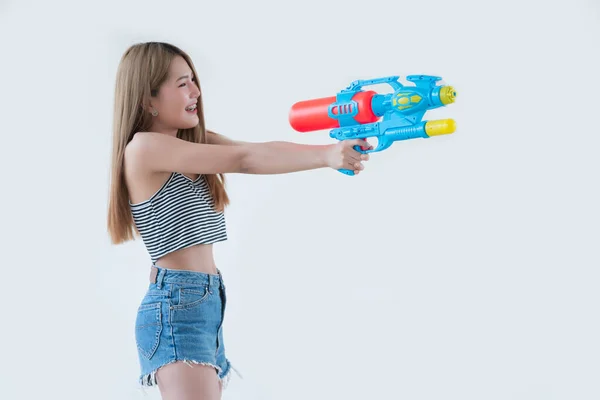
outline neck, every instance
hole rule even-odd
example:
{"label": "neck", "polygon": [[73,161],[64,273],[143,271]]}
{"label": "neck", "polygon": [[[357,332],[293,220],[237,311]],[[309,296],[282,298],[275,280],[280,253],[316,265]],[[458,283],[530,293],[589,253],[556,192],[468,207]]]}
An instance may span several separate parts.
{"label": "neck", "polygon": [[178,131],[179,130],[168,127],[163,126],[162,124],[158,123],[154,122],[156,123],[153,123],[150,129],[150,131],[155,132],[157,132],[171,136],[176,137]]}

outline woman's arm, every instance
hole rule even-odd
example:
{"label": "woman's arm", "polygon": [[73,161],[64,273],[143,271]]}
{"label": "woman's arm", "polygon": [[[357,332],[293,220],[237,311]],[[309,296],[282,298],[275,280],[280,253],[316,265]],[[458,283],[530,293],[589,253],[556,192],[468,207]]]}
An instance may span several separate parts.
{"label": "woman's arm", "polygon": [[352,148],[356,145],[371,146],[363,140],[349,140],[329,145],[308,145],[282,141],[277,141],[257,143],[237,141],[211,131],[207,131],[207,140],[209,144],[240,146],[244,148],[247,155],[244,160],[244,173],[251,174],[280,174],[328,167],[336,169],[349,169],[354,170],[356,174],[364,168],[362,161],[369,160],[369,155],[359,153]]}

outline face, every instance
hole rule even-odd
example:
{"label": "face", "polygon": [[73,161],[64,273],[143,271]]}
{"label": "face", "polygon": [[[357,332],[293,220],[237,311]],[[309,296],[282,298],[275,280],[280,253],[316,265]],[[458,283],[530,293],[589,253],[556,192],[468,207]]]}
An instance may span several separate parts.
{"label": "face", "polygon": [[153,122],[151,130],[154,131],[176,135],[178,129],[185,129],[194,127],[199,123],[199,119],[195,105],[200,95],[200,91],[197,85],[197,78],[192,75],[192,71],[182,56],[178,56],[172,60],[169,70],[169,75],[167,79],[160,88],[157,97],[151,97],[149,112],[158,111],[158,116],[152,116]]}

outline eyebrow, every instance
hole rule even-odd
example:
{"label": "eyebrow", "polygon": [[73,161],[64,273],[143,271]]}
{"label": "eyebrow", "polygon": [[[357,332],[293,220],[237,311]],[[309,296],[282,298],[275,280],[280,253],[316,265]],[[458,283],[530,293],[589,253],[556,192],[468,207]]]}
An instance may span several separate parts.
{"label": "eyebrow", "polygon": [[188,76],[190,75],[186,75],[182,76],[175,81],[177,82],[182,79],[190,77]]}

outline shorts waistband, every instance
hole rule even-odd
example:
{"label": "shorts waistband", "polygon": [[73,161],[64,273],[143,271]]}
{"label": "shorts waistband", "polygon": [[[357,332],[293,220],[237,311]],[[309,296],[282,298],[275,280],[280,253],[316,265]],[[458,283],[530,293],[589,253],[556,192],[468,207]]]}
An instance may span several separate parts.
{"label": "shorts waistband", "polygon": [[164,268],[157,265],[151,265],[150,282],[153,284],[157,284],[160,289],[164,283],[201,284],[218,285],[222,284],[222,276],[221,272],[217,267],[217,274],[210,274],[203,272],[187,270],[179,270]]}

